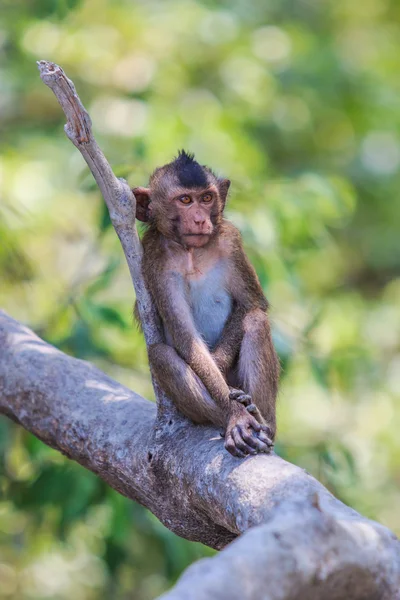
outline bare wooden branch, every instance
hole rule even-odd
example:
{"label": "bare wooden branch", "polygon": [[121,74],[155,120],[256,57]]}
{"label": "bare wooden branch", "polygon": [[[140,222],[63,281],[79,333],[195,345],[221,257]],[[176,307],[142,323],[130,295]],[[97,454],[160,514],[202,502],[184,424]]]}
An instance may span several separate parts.
{"label": "bare wooden branch", "polygon": [[214,558],[200,560],[187,569],[174,589],[162,596],[161,600],[272,600],[400,600],[398,541],[381,530],[378,536],[374,527],[362,521],[338,519],[310,503],[307,507],[301,500],[296,511],[282,503],[268,523],[251,529]]}
{"label": "bare wooden branch", "polygon": [[[132,191],[126,181],[121,178],[116,178],[108,162],[93,136],[91,120],[76,91],[74,84],[65,74],[61,67],[49,61],[42,60],[37,62],[41,79],[54,93],[67,118],[67,122],[64,129],[68,137],[81,153],[89,167],[99,187],[108,208],[111,221],[120,240],[129,268],[136,295],[139,313],[147,346],[162,341],[159,325],[153,303],[144,283],[141,271],[142,256],[143,250],[137,231],[135,223],[136,207],[136,200]],[[152,378],[158,405],[158,417],[156,431],[163,428],[169,416],[177,414],[174,406]]]}
{"label": "bare wooden branch", "polygon": [[[318,482],[304,471],[273,454],[253,456],[244,460],[236,459],[225,451],[217,428],[194,425],[182,419],[170,418],[162,435],[152,436],[152,429],[156,413],[155,406],[105,375],[89,363],[69,357],[43,341],[27,328],[0,311],[0,412],[8,416],[49,445],[97,474],[118,491],[146,506],[170,529],[181,536],[220,549],[250,528],[256,527],[211,561],[203,561],[193,566],[167,598],[173,600],[213,598],[245,600],[335,598],[395,599],[400,586],[400,542],[385,527],[364,518],[335,498]],[[296,595],[296,589],[311,590],[314,584],[321,594]],[[360,595],[359,589],[375,590],[369,595]],[[334,596],[333,591],[337,588],[348,593]],[[368,586],[360,587],[361,580],[369,581]]]}
{"label": "bare wooden branch", "polygon": [[108,162],[96,141],[92,132],[91,120],[80,99],[73,83],[65,74],[62,68],[52,62],[41,60],[38,64],[41,79],[54,93],[67,118],[65,129],[66,134],[81,153],[88,165],[99,187],[108,208],[111,220],[123,248],[126,258],[135,290],[141,316],[146,343],[151,344],[161,341],[160,334],[154,309],[151,299],[144,285],[141,270],[142,248],[135,225],[136,203],[134,195],[125,180],[116,178]]}

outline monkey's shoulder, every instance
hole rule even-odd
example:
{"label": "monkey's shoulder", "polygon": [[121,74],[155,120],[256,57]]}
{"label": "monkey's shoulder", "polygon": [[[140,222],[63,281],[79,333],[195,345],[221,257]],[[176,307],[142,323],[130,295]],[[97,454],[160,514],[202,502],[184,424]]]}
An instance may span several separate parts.
{"label": "monkey's shoulder", "polygon": [[160,235],[158,231],[153,227],[148,227],[145,231],[142,240],[142,245],[144,249],[145,254],[151,251],[156,251],[160,246]]}
{"label": "monkey's shoulder", "polygon": [[150,228],[145,231],[142,241],[143,250],[142,267],[143,277],[147,280],[165,269],[165,264],[167,259],[167,255],[161,243],[161,237],[157,230]]}
{"label": "monkey's shoulder", "polygon": [[226,257],[230,257],[235,254],[238,250],[243,252],[243,242],[241,234],[237,227],[232,223],[224,219],[221,223],[220,226],[218,239],[218,243],[217,243],[220,254]]}
{"label": "monkey's shoulder", "polygon": [[231,222],[224,220],[222,224],[221,233],[221,243],[229,256],[231,283],[231,287],[237,290],[236,295],[241,297],[242,303],[250,308],[260,308],[263,310],[268,310],[268,302],[265,296],[256,272],[245,252],[243,245],[242,237],[240,232]]}
{"label": "monkey's shoulder", "polygon": [[239,230],[233,223],[228,220],[224,218],[221,222],[220,227],[219,233],[221,239],[225,240],[229,240],[233,243],[238,242],[242,243],[242,238],[241,234]]}

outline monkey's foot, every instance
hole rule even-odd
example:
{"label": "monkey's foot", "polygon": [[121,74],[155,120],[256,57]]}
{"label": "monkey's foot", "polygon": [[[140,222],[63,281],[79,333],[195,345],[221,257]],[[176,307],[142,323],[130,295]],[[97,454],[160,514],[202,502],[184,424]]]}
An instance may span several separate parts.
{"label": "monkey's foot", "polygon": [[244,458],[249,455],[254,455],[258,453],[269,453],[273,447],[273,443],[270,438],[271,433],[269,427],[260,423],[250,414],[245,410],[239,414],[232,415],[228,424],[225,436],[225,448],[234,456],[240,458]]}
{"label": "monkey's foot", "polygon": [[266,424],[263,429],[259,432],[253,434],[261,444],[260,443],[257,452],[260,453],[270,453],[274,447],[274,443],[269,436],[270,436],[270,432],[269,428]]}
{"label": "monkey's foot", "polygon": [[[257,454],[258,453],[268,453],[273,450],[274,444],[265,432],[260,432],[257,434],[258,433],[252,434],[257,438],[264,444],[266,444],[267,448],[266,450],[263,446],[259,448],[259,445],[256,438],[255,443],[258,446],[255,449]],[[220,431],[220,436],[221,438],[225,438],[226,432],[223,430]]]}

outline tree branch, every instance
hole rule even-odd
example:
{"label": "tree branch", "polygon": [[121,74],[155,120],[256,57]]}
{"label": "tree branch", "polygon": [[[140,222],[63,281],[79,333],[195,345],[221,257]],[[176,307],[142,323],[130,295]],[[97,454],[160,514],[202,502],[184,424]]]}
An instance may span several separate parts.
{"label": "tree branch", "polygon": [[[205,598],[267,600],[365,599],[398,600],[400,587],[400,542],[385,527],[364,518],[332,496],[323,486],[301,469],[284,461],[274,454],[253,456],[239,462],[225,451],[217,428],[194,425],[176,412],[156,386],[159,411],[157,422],[155,406],[111,379],[90,364],[67,356],[41,340],[31,331],[0,311],[0,411],[24,427],[46,443],[97,474],[118,491],[146,506],[171,530],[185,538],[199,541],[220,550],[239,535],[253,528],[216,557],[193,565],[166,598],[172,600]],[[41,60],[39,66],[42,79],[54,92],[67,117],[66,133],[85,158],[102,192],[126,257],[135,289],[147,344],[159,342],[160,334],[156,313],[141,277],[142,250],[135,226],[135,199],[126,182],[117,179],[93,137],[90,119],[77,95],[73,84],[58,66]]]}
{"label": "tree branch", "polygon": [[[157,315],[151,298],[145,286],[141,272],[141,267],[143,250],[137,231],[135,223],[136,215],[136,200],[132,191],[126,181],[121,178],[116,178],[108,162],[93,136],[91,120],[76,91],[74,84],[65,74],[61,67],[49,61],[42,60],[37,62],[42,81],[52,90],[65,114],[67,122],[64,128],[67,136],[78,149],[88,165],[99,187],[109,211],[111,221],[120,240],[127,262],[136,294],[136,298],[144,335],[147,346],[162,341]],[[162,428],[169,416],[178,414],[174,406],[152,378],[153,385],[157,399],[158,411],[157,429]]]}
{"label": "tree branch", "polygon": [[88,165],[99,187],[108,208],[112,223],[119,238],[124,251],[134,286],[145,337],[147,345],[161,341],[156,315],[151,299],[145,287],[141,273],[142,248],[135,225],[136,205],[136,200],[129,186],[125,180],[116,178],[109,164],[94,137],[92,131],[91,120],[81,101],[71,80],[67,78],[62,68],[52,62],[41,60],[38,64],[41,79],[54,93],[67,118],[67,123],[64,128],[68,137],[81,153]]}
{"label": "tree branch", "polygon": [[[167,430],[154,437],[152,432],[156,411],[153,404],[111,379],[89,363],[69,357],[43,341],[27,328],[0,311],[0,412],[8,416],[49,445],[97,474],[120,493],[145,505],[170,529],[181,536],[220,549],[251,527],[255,528],[214,558],[194,565],[167,598],[173,600],[192,598],[271,599],[299,600],[296,589],[314,590],[313,585],[327,595],[304,595],[307,600],[314,598],[375,598],[393,600],[400,589],[400,542],[385,527],[364,518],[335,498],[318,482],[304,471],[274,455],[258,455],[239,461],[225,451],[217,428],[195,425],[182,418],[168,420]],[[348,594],[328,595],[336,589],[346,589]],[[370,595],[357,595],[359,589],[373,591]]]}
{"label": "tree branch", "polygon": [[267,524],[253,528],[214,558],[200,560],[187,569],[173,590],[162,596],[161,600],[273,600],[400,600],[400,588],[398,542],[386,532],[380,531],[378,535],[373,526],[362,521],[337,519],[317,506],[306,505],[300,500],[297,507],[281,504]]}

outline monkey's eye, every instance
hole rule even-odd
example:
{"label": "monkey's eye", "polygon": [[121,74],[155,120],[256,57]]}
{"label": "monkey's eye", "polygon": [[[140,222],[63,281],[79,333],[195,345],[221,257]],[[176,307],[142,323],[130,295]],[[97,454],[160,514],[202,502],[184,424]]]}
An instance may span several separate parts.
{"label": "monkey's eye", "polygon": [[205,193],[207,194],[204,194],[202,198],[203,202],[207,203],[211,202],[212,198],[212,195],[209,193]]}
{"label": "monkey's eye", "polygon": [[191,197],[187,195],[184,195],[179,198],[179,199],[182,203],[187,205],[187,204],[191,203]]}

